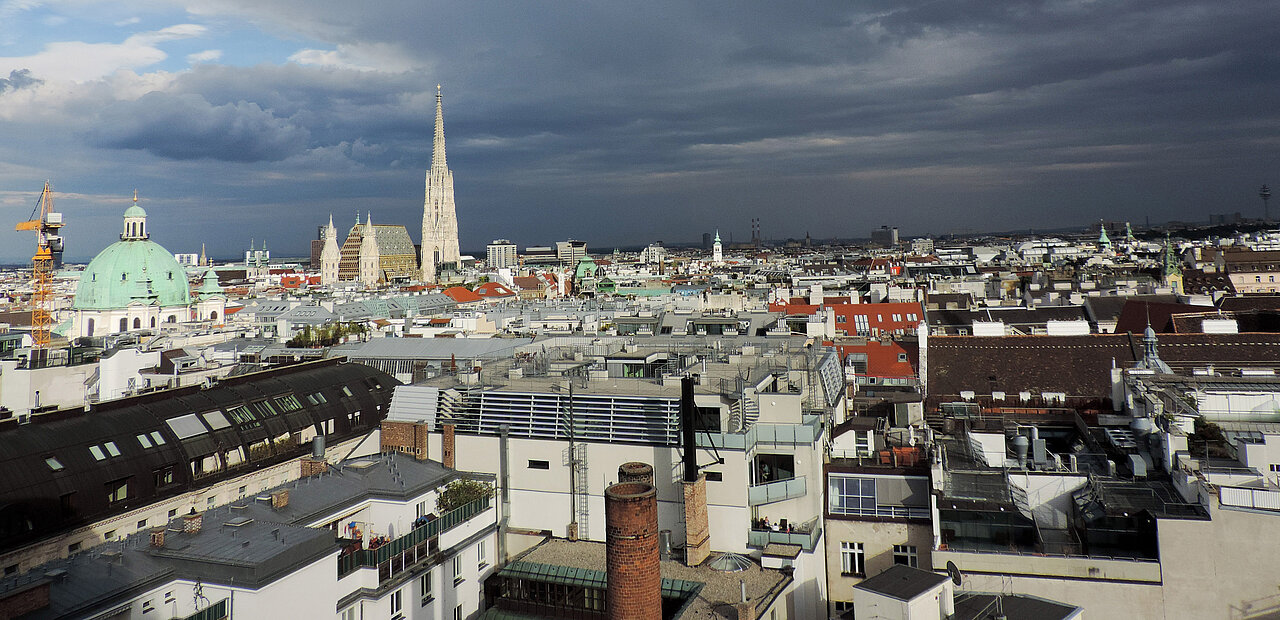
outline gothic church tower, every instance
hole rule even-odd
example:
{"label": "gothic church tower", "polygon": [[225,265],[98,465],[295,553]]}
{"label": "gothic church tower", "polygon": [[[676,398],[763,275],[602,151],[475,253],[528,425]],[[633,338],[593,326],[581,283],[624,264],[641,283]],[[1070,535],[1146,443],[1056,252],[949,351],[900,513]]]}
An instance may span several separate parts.
{"label": "gothic church tower", "polygon": [[421,250],[421,273],[423,282],[436,282],[440,264],[458,262],[460,255],[452,172],[448,169],[446,161],[442,111],[442,97],[437,84],[435,127],[432,162],[426,178]]}
{"label": "gothic church tower", "polygon": [[331,215],[328,226],[324,229],[320,263],[321,263],[321,284],[327,286],[336,284],[338,280],[340,257],[340,250],[336,240],[337,234]]}
{"label": "gothic church tower", "polygon": [[380,281],[380,258],[378,245],[376,241],[376,232],[371,220],[371,213],[369,213],[361,233],[361,242],[359,250],[359,281],[366,286],[374,286]]}

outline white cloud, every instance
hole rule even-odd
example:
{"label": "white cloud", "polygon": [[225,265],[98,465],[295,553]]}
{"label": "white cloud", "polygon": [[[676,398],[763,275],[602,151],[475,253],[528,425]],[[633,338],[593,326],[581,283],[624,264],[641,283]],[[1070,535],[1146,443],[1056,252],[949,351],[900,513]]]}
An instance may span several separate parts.
{"label": "white cloud", "polygon": [[298,64],[361,71],[402,72],[413,69],[416,63],[395,46],[382,43],[370,43],[353,45],[339,44],[335,50],[303,49],[290,56],[289,60]]}
{"label": "white cloud", "polygon": [[193,24],[180,24],[159,30],[132,35],[120,43],[88,43],[80,41],[68,41],[50,42],[40,53],[22,57],[0,57],[0,74],[14,70],[29,69],[34,77],[48,81],[63,81],[82,82],[103,78],[123,69],[133,70],[153,65],[167,59],[167,54],[155,45],[162,42],[202,36],[208,31],[204,26]]}
{"label": "white cloud", "polygon": [[194,64],[206,62],[211,62],[219,60],[224,53],[220,50],[216,49],[211,49],[187,55],[186,59],[190,64]]}
{"label": "white cloud", "polygon": [[114,25],[118,27],[137,24],[141,22],[141,18],[136,16],[114,22],[113,26]]}

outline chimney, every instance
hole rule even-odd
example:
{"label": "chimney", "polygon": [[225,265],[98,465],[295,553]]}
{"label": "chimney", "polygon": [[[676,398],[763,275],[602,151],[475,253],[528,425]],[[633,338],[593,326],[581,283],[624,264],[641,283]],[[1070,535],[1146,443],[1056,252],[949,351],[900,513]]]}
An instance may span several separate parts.
{"label": "chimney", "polygon": [[318,459],[309,455],[300,460],[301,471],[300,474],[303,479],[324,473],[328,467],[327,461],[322,458]]}
{"label": "chimney", "polygon": [[158,548],[163,548],[165,543],[166,527],[158,527],[152,529],[150,533],[150,546]]}
{"label": "chimney", "polygon": [[380,452],[396,451],[412,455],[416,460],[423,461],[428,459],[428,425],[423,422],[418,422],[383,420],[380,426]]}
{"label": "chimney", "polygon": [[618,467],[618,482],[639,482],[652,485],[654,481],[652,466],[646,463],[640,462],[627,462]]}
{"label": "chimney", "polygon": [[740,580],[740,602],[734,605],[737,613],[737,620],[755,620],[755,604],[747,600],[745,581]]}
{"label": "chimney", "polygon": [[289,489],[281,489],[271,493],[270,495],[272,508],[277,510],[288,506],[289,500]]}
{"label": "chimney", "polygon": [[455,468],[455,426],[451,423],[442,424],[442,464],[447,468],[451,469]]}
{"label": "chimney", "polygon": [[190,513],[183,516],[183,532],[187,534],[194,534],[200,532],[202,527],[202,513],[197,513],[194,508],[191,508]]}
{"label": "chimney", "polygon": [[685,563],[690,566],[698,566],[710,556],[710,539],[707,507],[705,475],[700,473],[696,461],[696,446],[694,424],[695,413],[693,379],[685,376],[682,380],[681,419],[683,442],[684,472],[683,489],[686,531],[685,547],[686,551]]}
{"label": "chimney", "polygon": [[610,620],[661,620],[662,614],[661,581],[656,490],[653,485],[639,482],[624,482],[605,488],[606,526],[607,595],[608,615]]}

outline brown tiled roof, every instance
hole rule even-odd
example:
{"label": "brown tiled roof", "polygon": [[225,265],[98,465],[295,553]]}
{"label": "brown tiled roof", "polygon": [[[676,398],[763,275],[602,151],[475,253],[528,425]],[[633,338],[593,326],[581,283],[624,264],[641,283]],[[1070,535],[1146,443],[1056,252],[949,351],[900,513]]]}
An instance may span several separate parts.
{"label": "brown tiled roof", "polygon": [[[928,340],[927,365],[929,404],[936,409],[938,403],[956,400],[961,391],[972,391],[979,395],[988,395],[993,391],[1004,391],[1013,399],[1019,392],[1027,391],[1038,397],[1042,392],[1059,392],[1067,394],[1068,406],[1101,408],[1110,406],[1110,370],[1112,363],[1121,368],[1130,368],[1142,355],[1141,334],[1098,334],[1085,336],[1008,336],[1002,337],[930,336]],[[1280,334],[1260,333],[1236,334],[1164,334],[1159,337],[1159,355],[1176,371],[1186,371],[1209,364],[1225,366],[1280,366]]]}
{"label": "brown tiled roof", "polygon": [[1141,334],[1148,324],[1157,332],[1161,333],[1173,331],[1171,316],[1175,314],[1205,312],[1210,312],[1215,309],[1210,306],[1197,306],[1188,304],[1155,302],[1143,300],[1131,300],[1126,303],[1121,312],[1115,328],[1115,333],[1130,332]]}

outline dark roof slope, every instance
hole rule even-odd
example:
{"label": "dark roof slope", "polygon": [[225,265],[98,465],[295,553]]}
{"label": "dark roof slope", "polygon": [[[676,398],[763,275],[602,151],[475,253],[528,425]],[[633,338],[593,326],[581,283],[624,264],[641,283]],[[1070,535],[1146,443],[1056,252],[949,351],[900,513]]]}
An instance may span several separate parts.
{"label": "dark roof slope", "polygon": [[[300,441],[307,430],[340,441],[365,433],[380,424],[396,381],[393,377],[363,365],[328,360],[228,378],[212,388],[191,386],[101,404],[90,411],[74,409],[36,416],[30,425],[6,424],[0,436],[0,524],[0,550],[8,550],[169,497],[196,490],[223,479],[304,455],[310,447]],[[203,462],[209,457],[222,462],[228,452],[239,452],[243,463],[206,472]],[[108,495],[123,486],[124,498],[113,499]]]}
{"label": "dark roof slope", "polygon": [[877,575],[858,583],[853,587],[876,593],[903,601],[909,601],[948,580],[948,576],[904,565],[895,565]]}
{"label": "dark roof slope", "polygon": [[[1026,391],[1038,396],[1044,392],[1066,393],[1069,406],[1098,408],[1109,404],[1111,365],[1129,369],[1142,355],[1141,334],[1096,334],[1085,336],[1006,336],[1002,337],[930,336],[928,340],[927,367],[930,406],[953,400],[963,391],[973,391],[981,396],[999,390],[1011,395]],[[1186,371],[1208,364],[1230,367],[1280,367],[1280,334],[1243,333],[1239,334],[1163,334],[1159,336],[1158,352],[1163,360],[1176,370]]]}

